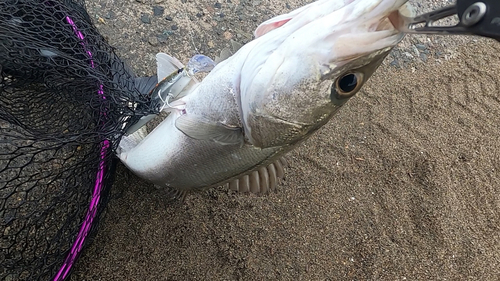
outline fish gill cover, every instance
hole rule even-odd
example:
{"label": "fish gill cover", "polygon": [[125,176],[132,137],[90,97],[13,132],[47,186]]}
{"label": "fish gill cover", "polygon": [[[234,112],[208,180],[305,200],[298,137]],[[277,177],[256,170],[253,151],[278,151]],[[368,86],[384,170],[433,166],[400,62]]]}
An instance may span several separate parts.
{"label": "fish gill cover", "polygon": [[67,276],[82,247],[86,244],[106,201],[106,194],[111,184],[114,164],[113,152],[126,128],[142,116],[152,113],[147,97],[139,91],[134,83],[135,77],[96,30],[84,8],[84,0],[41,1],[37,0],[8,0],[0,2],[0,223],[0,280],[62,280]]}

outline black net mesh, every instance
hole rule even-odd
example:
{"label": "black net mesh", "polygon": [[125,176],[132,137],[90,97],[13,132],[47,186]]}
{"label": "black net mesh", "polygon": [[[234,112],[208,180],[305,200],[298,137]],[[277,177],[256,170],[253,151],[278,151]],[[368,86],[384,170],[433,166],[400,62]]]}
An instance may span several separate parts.
{"label": "black net mesh", "polygon": [[0,280],[63,280],[95,226],[99,214],[106,200],[106,192],[111,183],[114,162],[113,151],[125,129],[141,116],[151,113],[147,98],[136,89],[133,75],[114,53],[112,49],[97,32],[83,6],[83,1],[1,0],[0,5],[0,232]]}

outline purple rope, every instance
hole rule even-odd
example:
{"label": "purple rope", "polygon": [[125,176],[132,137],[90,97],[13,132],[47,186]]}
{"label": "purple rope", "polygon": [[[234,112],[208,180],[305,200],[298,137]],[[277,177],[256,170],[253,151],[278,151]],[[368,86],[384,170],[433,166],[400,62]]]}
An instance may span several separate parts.
{"label": "purple rope", "polygon": [[[86,214],[85,219],[81,226],[77,237],[72,246],[70,251],[66,257],[63,264],[56,275],[53,280],[56,281],[64,280],[69,272],[82,248],[85,240],[89,232],[97,212],[97,207],[99,202],[105,174],[105,167],[106,169],[105,161],[106,155],[110,144],[108,140],[104,140],[101,144],[101,149],[100,154],[101,158],[92,195],[92,199],[90,203],[89,208]],[[73,31],[78,38],[85,51],[90,59],[90,66],[95,69],[95,66],[92,53],[88,49],[85,43],[83,34],[78,29],[76,25],[68,15],[66,18],[67,23],[71,25]],[[97,92],[102,99],[106,99],[103,89],[103,85],[101,84]]]}

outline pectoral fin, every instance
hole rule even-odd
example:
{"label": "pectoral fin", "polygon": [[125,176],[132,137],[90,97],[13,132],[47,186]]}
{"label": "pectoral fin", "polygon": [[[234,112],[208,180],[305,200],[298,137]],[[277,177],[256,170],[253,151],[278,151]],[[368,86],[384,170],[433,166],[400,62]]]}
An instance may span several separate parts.
{"label": "pectoral fin", "polygon": [[200,140],[210,140],[223,145],[233,145],[237,144],[242,145],[244,141],[244,136],[240,127],[233,127],[225,125],[219,122],[210,121],[198,116],[185,114],[177,118],[175,125],[179,130],[189,137]]}

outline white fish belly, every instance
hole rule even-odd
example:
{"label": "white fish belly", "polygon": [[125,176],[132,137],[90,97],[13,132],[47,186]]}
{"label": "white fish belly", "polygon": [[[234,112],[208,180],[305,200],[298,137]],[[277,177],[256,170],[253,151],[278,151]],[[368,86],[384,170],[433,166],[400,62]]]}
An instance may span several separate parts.
{"label": "white fish belly", "polygon": [[138,176],[149,180],[159,186],[172,187],[181,190],[191,190],[215,186],[252,170],[262,165],[266,165],[281,155],[281,148],[272,148],[262,149],[246,144],[242,147],[238,145],[221,145],[212,141],[193,139],[185,135],[175,127],[175,119],[179,115],[172,113],[140,143],[132,149],[119,155],[122,162]]}

